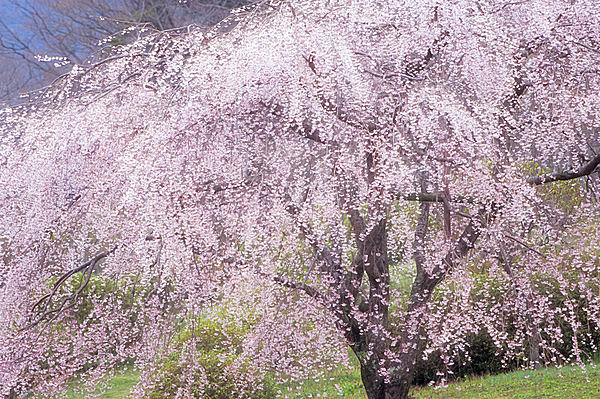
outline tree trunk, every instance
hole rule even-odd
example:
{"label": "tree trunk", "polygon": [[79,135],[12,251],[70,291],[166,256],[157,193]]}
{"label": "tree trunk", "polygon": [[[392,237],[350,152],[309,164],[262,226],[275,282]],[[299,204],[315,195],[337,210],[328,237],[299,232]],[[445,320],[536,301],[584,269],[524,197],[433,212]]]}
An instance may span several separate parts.
{"label": "tree trunk", "polygon": [[[403,331],[400,338],[400,348],[391,348],[389,340],[388,311],[390,281],[387,251],[387,242],[386,219],[382,219],[362,240],[359,234],[365,230],[365,222],[357,212],[349,215],[357,240],[357,283],[361,282],[364,271],[369,279],[369,296],[364,308],[368,315],[368,323],[361,328],[357,320],[346,309],[344,313],[346,337],[361,364],[361,378],[369,399],[407,399],[412,381],[417,360],[423,349],[424,340],[423,321],[427,305],[435,288],[455,266],[457,262],[467,254],[480,235],[480,223],[472,219],[465,228],[454,247],[432,271],[427,272],[424,266],[425,260],[423,246],[427,232],[429,213],[429,203],[423,201],[415,235],[415,259],[417,274],[411,290]],[[390,350],[398,351],[399,357],[392,361],[387,357]],[[348,309],[344,296],[340,301],[343,308]],[[351,297],[357,297],[357,291],[348,290]],[[493,220],[493,211],[487,218]]]}
{"label": "tree trunk", "polygon": [[531,366],[536,370],[541,368],[540,355],[540,351],[541,335],[538,326],[532,321],[529,323],[532,327],[531,333],[532,335],[530,339],[530,345],[529,349],[530,349],[529,357]]}
{"label": "tree trunk", "polygon": [[377,362],[372,360],[367,362],[361,362],[361,377],[368,399],[407,399],[412,379],[414,367],[410,367],[394,374],[388,381],[378,372]]}
{"label": "tree trunk", "polygon": [[376,368],[374,368],[374,365],[368,364],[361,364],[361,377],[368,399],[385,399],[385,382],[383,378],[379,375]]}
{"label": "tree trunk", "polygon": [[379,374],[373,364],[361,364],[361,377],[368,399],[406,399],[408,396],[414,371],[414,367],[410,367],[394,374],[388,381]]}
{"label": "tree trunk", "polygon": [[[423,317],[426,306],[435,287],[442,279],[442,274],[434,277],[429,276],[421,266],[421,261],[418,257],[417,275],[412,288],[407,311],[404,330],[401,336],[401,345],[398,360],[392,364],[385,358],[385,352],[390,349],[383,340],[378,340],[377,333],[363,335],[364,341],[361,347],[368,348],[367,343],[379,343],[374,347],[368,349],[371,354],[368,358],[362,353],[355,351],[361,363],[361,376],[367,395],[368,399],[404,399],[408,397],[409,392],[412,381],[417,360],[423,349]],[[377,372],[381,365],[383,361],[389,375],[387,380]]]}
{"label": "tree trunk", "polygon": [[[357,246],[359,250],[356,260],[357,270],[357,279],[360,284],[364,273],[368,279],[369,287],[367,295],[359,307],[367,316],[367,322],[362,324],[349,322],[346,329],[347,339],[352,342],[351,347],[360,362],[361,377],[368,399],[402,399],[407,397],[411,381],[413,366],[409,367],[408,372],[401,375],[385,377],[390,367],[394,366],[387,357],[390,349],[388,317],[389,307],[389,263],[387,243],[387,219],[382,219],[363,239],[360,233],[365,231],[365,224],[363,218],[355,212],[350,215],[357,239]],[[413,351],[409,351],[410,360],[408,364],[414,365],[417,356]],[[360,295],[357,289],[353,291],[349,289],[352,298]],[[347,318],[351,319],[351,312],[346,312]]]}
{"label": "tree trunk", "polygon": [[407,380],[387,383],[381,380],[365,380],[361,370],[361,374],[368,399],[404,399],[408,398],[410,386]]}
{"label": "tree trunk", "polygon": [[540,352],[541,336],[540,331],[532,313],[533,311],[533,300],[531,292],[527,299],[527,326],[529,329],[531,335],[529,341],[529,354],[530,366],[534,369],[540,369],[541,365],[540,358]]}

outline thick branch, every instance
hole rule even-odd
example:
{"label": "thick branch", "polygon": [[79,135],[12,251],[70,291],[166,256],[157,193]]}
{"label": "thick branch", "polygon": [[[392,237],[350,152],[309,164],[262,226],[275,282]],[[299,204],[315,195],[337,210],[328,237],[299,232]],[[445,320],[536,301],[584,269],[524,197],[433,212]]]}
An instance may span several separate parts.
{"label": "thick branch", "polygon": [[592,159],[586,163],[582,165],[579,169],[575,171],[571,171],[555,172],[532,177],[528,178],[527,182],[532,185],[541,185],[547,183],[558,181],[564,181],[574,179],[592,174],[596,169],[600,163],[600,153]]}
{"label": "thick branch", "polygon": [[481,222],[474,218],[472,218],[464,230],[455,246],[444,258],[442,262],[444,266],[439,277],[439,278],[443,279],[443,277],[447,272],[455,267],[457,261],[465,257],[474,246],[481,233],[481,229],[482,225],[487,225],[491,220],[495,218],[497,210],[496,207],[492,206],[492,210],[486,215],[482,209],[479,213],[481,217],[488,219]]}
{"label": "thick branch", "polygon": [[[420,212],[415,232],[414,246],[415,250],[414,255],[417,270],[417,274],[422,274],[423,268],[425,261],[424,246],[428,228],[429,214],[430,205],[428,201],[421,201],[420,208]],[[427,174],[422,174],[420,179],[421,191],[420,196],[427,195],[425,192],[427,189]],[[438,195],[435,193],[435,199],[437,202]]]}
{"label": "thick branch", "polygon": [[366,227],[364,219],[356,209],[353,209],[348,212],[348,217],[354,233],[355,243],[357,247],[357,252],[353,260],[352,267],[353,273],[349,276],[352,280],[349,285],[349,289],[354,298],[358,297],[359,292],[364,273],[364,246],[360,237],[361,237]]}

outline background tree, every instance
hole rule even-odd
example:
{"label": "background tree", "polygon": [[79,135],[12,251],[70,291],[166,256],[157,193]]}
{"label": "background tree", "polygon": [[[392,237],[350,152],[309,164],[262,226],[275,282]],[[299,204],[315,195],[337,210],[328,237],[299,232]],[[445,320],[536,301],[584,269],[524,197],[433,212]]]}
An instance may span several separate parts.
{"label": "background tree", "polygon": [[[225,308],[248,319],[240,355],[222,371],[253,384],[267,370],[280,380],[300,379],[326,361],[339,362],[347,344],[359,360],[368,398],[406,398],[419,357],[435,348],[447,353],[464,351],[464,334],[486,330],[506,359],[523,358],[522,347],[543,348],[524,362],[532,367],[557,361],[552,347],[564,338],[553,322],[558,314],[584,313],[598,331],[598,246],[586,238],[599,215],[593,194],[598,164],[598,80],[595,72],[598,5],[591,3],[530,2],[493,4],[465,0],[457,2],[276,2],[257,5],[229,34],[199,30],[150,34],[120,48],[113,57],[74,69],[29,106],[3,110],[0,234],[7,249],[2,268],[2,382],[6,392],[50,388],[81,372],[93,383],[131,356],[144,371],[136,393],[149,392],[170,348],[197,343],[194,322]],[[69,311],[81,302],[80,295],[98,268],[109,279],[140,282],[147,291],[134,297],[138,314],[126,323],[111,316],[115,310],[97,299],[99,309],[79,322]],[[484,265],[494,281],[512,288],[512,298],[476,298],[474,266]],[[541,274],[554,276],[559,290],[569,297],[575,285],[583,300],[560,305],[532,292]],[[191,355],[178,363],[190,373],[181,384],[205,383],[203,368]],[[571,318],[573,337],[566,360],[581,360],[576,316]],[[512,336],[498,326],[518,311]],[[560,184],[554,193],[544,185],[585,180],[570,191]],[[78,335],[94,338],[95,346],[76,345]],[[73,289],[62,288],[78,273],[84,274]],[[559,198],[577,193],[569,209]],[[399,288],[402,279],[411,281],[408,293]]]}
{"label": "background tree", "polygon": [[73,65],[82,65],[87,58],[94,55],[102,57],[100,50],[122,44],[134,38],[130,35],[117,33],[131,26],[138,26],[145,24],[156,30],[165,30],[183,27],[192,24],[207,29],[216,24],[228,15],[231,9],[251,3],[245,0],[215,0],[201,1],[155,0],[115,1],[61,0],[27,1],[3,0],[0,4],[0,57],[4,66],[0,84],[3,90],[0,94],[0,101],[15,101],[21,93],[45,86],[64,73],[69,71]]}

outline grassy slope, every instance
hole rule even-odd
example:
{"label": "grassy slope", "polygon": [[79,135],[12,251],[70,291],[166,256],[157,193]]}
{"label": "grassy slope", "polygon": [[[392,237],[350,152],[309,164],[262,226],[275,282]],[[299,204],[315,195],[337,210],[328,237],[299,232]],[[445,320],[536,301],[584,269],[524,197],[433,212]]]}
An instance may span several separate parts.
{"label": "grassy slope", "polygon": [[303,381],[295,387],[287,387],[281,389],[281,393],[277,398],[288,399],[321,398],[367,399],[367,397],[361,382],[360,373],[358,369],[348,370],[332,374],[324,379]]}
{"label": "grassy slope", "polygon": [[137,371],[130,371],[116,376],[110,381],[111,389],[106,392],[103,396],[104,399],[119,399],[126,398],[132,388],[137,382],[139,374]]}
{"label": "grassy slope", "polygon": [[587,366],[585,372],[579,367],[550,368],[537,371],[521,371],[485,377],[475,377],[457,383],[449,384],[447,388],[423,388],[413,390],[414,399],[437,398],[460,398],[503,399],[508,398],[515,399],[552,398],[561,399],[566,398],[591,399],[600,398],[600,366]]}
{"label": "grassy slope", "polygon": [[[588,366],[585,372],[579,367],[550,368],[537,371],[520,371],[493,376],[470,378],[464,381],[449,384],[447,388],[415,388],[412,393],[414,399],[437,398],[522,399],[547,398],[561,399],[565,398],[592,399],[600,398],[600,366]],[[296,387],[282,387],[280,398],[298,399],[305,398],[329,398],[366,399],[358,370],[353,370],[343,373],[339,373],[318,381],[306,381]],[[138,373],[134,371],[130,371],[116,377],[111,382],[112,388],[102,397],[106,399],[118,399],[125,398],[137,381]]]}

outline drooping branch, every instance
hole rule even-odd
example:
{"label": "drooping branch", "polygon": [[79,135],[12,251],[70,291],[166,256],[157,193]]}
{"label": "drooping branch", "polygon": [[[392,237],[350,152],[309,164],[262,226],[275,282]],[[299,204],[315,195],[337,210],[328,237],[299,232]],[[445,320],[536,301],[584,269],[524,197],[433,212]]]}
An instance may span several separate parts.
{"label": "drooping branch", "polygon": [[[335,115],[336,119],[348,125],[358,129],[363,129],[369,132],[374,132],[382,127],[373,121],[363,120],[346,109],[339,104],[339,102],[326,97],[322,92],[319,95],[320,104],[323,109],[330,114]],[[303,57],[313,74],[319,78],[323,77],[321,75],[317,70],[315,63],[315,56],[312,54]]]}
{"label": "drooping branch", "polygon": [[[529,356],[530,364],[537,370],[540,366],[540,349],[541,337],[539,327],[532,313],[535,312],[534,307],[534,298],[530,289],[529,292],[525,292],[526,311],[525,315],[526,325],[530,333],[529,346]],[[509,280],[511,288],[516,297],[520,291],[523,292],[523,287],[521,287],[519,280],[515,278],[512,265],[512,259],[508,254],[503,244],[500,242],[498,254],[498,259]]]}
{"label": "drooping branch", "polygon": [[[321,245],[316,238],[312,230],[308,224],[297,221],[299,229],[315,252],[317,259],[324,262],[324,266],[320,268],[333,277],[336,282],[339,282],[341,277],[337,273],[338,262],[335,261],[334,255],[331,250],[327,245]],[[289,194],[285,194],[285,199],[289,202],[285,209],[292,216],[297,219],[300,212],[300,207],[292,202]],[[303,195],[303,202],[307,201],[308,191],[307,189]]]}
{"label": "drooping branch", "polygon": [[558,181],[565,181],[574,179],[592,174],[597,168],[600,163],[600,153],[593,158],[589,161],[582,165],[579,169],[575,171],[571,170],[571,171],[554,172],[528,178],[527,182],[532,185],[541,185],[547,183]]}
{"label": "drooping branch", "polygon": [[[366,228],[364,219],[357,210],[351,210],[348,214],[349,221],[353,227],[358,253],[353,259],[352,273],[346,273],[342,270],[339,259],[334,258],[331,248],[318,242],[315,238],[309,224],[297,222],[299,229],[315,252],[316,258],[321,264],[320,270],[333,278],[330,288],[337,294],[330,298],[325,294],[308,285],[306,281],[300,282],[285,280],[279,277],[274,281],[289,288],[301,290],[311,297],[319,301],[336,316],[336,324],[345,335],[348,342],[353,342],[356,350],[363,350],[363,326],[354,313],[355,305],[363,313],[368,311],[369,305],[368,294],[362,291],[360,287],[365,271],[364,259],[365,251],[364,241],[372,241],[370,235],[366,237],[361,237]],[[287,212],[295,218],[299,217],[300,207],[290,201],[290,198],[285,198],[290,202],[286,208]],[[307,200],[308,191],[304,194],[302,202]]]}
{"label": "drooping branch", "polygon": [[521,240],[509,234],[506,234],[505,232],[504,236],[516,242],[524,247],[529,250],[535,253],[541,257],[544,258],[546,256],[539,251],[533,248]]}
{"label": "drooping branch", "polygon": [[285,287],[300,290],[304,292],[309,296],[314,299],[316,299],[322,302],[326,302],[323,294],[316,289],[307,284],[308,283],[284,279],[283,277],[277,276],[274,279],[275,282]]}
{"label": "drooping branch", "polygon": [[282,276],[276,276],[273,280],[277,283],[285,287],[295,289],[301,290],[311,297],[320,301],[326,306],[325,296],[321,292],[314,288],[310,286],[307,282],[310,275],[316,263],[317,263],[318,257],[316,257],[311,264],[308,269],[304,277],[302,282],[294,281],[290,279],[287,279]]}
{"label": "drooping branch", "polygon": [[[38,324],[51,314],[55,314],[49,321],[55,319],[65,307],[68,302],[75,303],[81,292],[85,289],[89,282],[95,267],[101,260],[107,257],[117,249],[117,245],[110,249],[97,254],[95,257],[72,269],[63,274],[53,285],[52,291],[44,296],[33,305],[31,309],[33,313],[37,308],[43,306],[43,308],[37,312],[35,319],[31,321],[24,327],[20,330],[26,330]],[[76,292],[62,300],[58,306],[54,308],[50,308],[53,299],[60,288],[70,277],[79,272],[85,272],[85,280],[81,282]]]}

